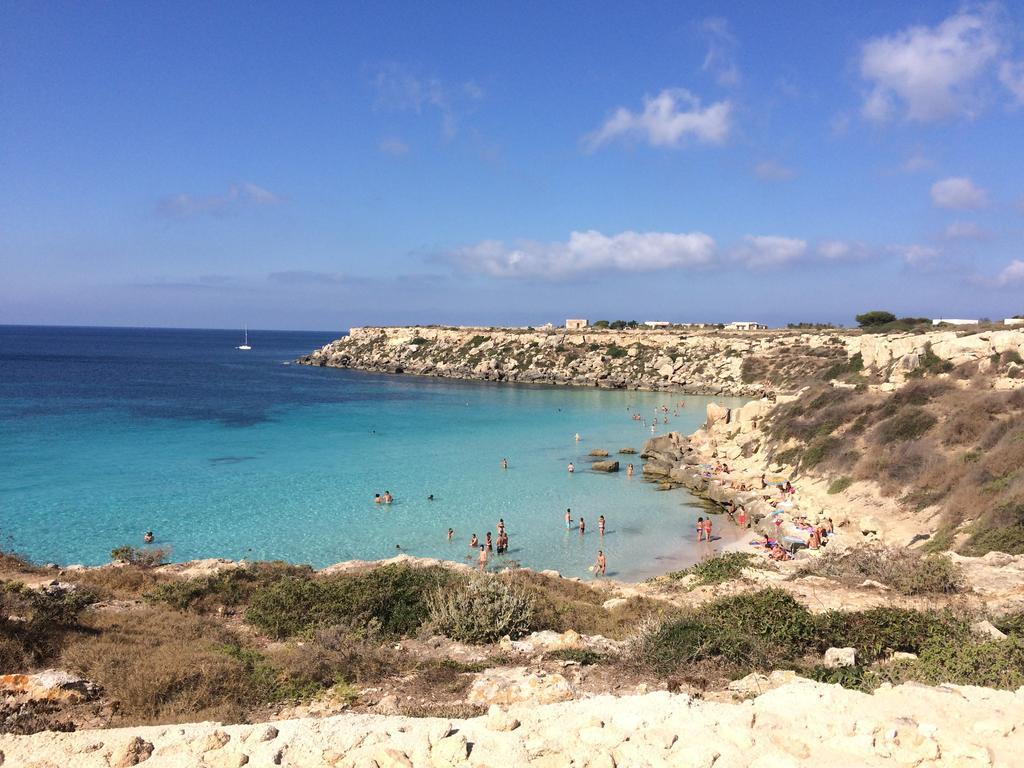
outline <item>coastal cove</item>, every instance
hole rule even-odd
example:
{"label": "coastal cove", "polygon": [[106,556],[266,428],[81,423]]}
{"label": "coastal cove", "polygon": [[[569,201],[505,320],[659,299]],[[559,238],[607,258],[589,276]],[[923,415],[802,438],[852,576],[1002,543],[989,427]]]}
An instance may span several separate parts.
{"label": "coastal cove", "polygon": [[[396,552],[466,562],[470,534],[482,538],[504,518],[512,541],[508,561],[491,555],[492,568],[508,562],[585,577],[599,547],[607,551],[609,578],[636,580],[690,564],[710,552],[694,543],[693,521],[706,507],[685,491],[659,492],[641,478],[639,455],[616,455],[623,446],[640,449],[652,432],[629,415],[638,411],[650,422],[656,406],[667,404],[669,422],[656,431],[690,433],[703,422],[709,398],[691,395],[456,381],[290,365],[290,360],[331,339],[333,334],[250,331],[251,352],[236,351],[236,333],[225,331],[0,327],[0,433],[0,527],[5,547],[42,562],[102,564],[118,544],[140,545],[143,531],[154,529],[157,545],[170,547],[173,561],[205,557],[281,559],[320,567],[344,560],[387,558]],[[616,474],[591,473],[589,451],[606,449],[624,468]],[[565,507],[588,522],[586,535],[564,529]],[[372,495],[388,490],[396,497],[392,506],[374,506]],[[725,517],[716,517],[716,532],[731,536]],[[609,520],[604,541],[597,535],[597,517]],[[629,461],[637,466],[634,478],[623,471]],[[715,398],[733,407],[743,400]]]}

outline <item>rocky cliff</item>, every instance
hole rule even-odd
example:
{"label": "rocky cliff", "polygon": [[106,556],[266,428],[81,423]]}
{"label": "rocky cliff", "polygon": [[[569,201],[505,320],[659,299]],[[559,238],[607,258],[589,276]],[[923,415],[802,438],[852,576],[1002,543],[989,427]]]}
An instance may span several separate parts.
{"label": "rocky cliff", "polygon": [[853,367],[871,373],[876,384],[898,386],[919,369],[937,361],[957,365],[972,360],[983,366],[990,357],[1009,351],[1019,355],[1024,345],[1023,330],[997,330],[969,333],[945,331],[911,334],[866,335],[856,331],[779,331],[751,332],[587,329],[582,331],[516,329],[510,328],[368,327],[352,329],[349,335],[299,359],[302,364],[383,372],[511,382],[677,391],[705,394],[757,396],[766,391],[794,390],[811,380],[829,379]]}

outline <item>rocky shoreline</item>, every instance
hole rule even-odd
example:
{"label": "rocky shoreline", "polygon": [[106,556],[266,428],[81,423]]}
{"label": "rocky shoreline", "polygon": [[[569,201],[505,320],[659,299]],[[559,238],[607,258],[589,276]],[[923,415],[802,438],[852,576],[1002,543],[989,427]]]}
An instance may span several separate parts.
{"label": "rocky shoreline", "polygon": [[517,383],[670,391],[705,395],[759,397],[768,392],[793,392],[810,378],[817,379],[853,361],[876,374],[879,386],[897,387],[931,358],[956,365],[973,360],[984,366],[991,355],[1024,349],[1024,330],[996,330],[966,333],[941,329],[922,333],[868,334],[847,330],[781,330],[752,332],[588,329],[578,331],[505,328],[363,327],[296,360],[299,364],[399,374]]}

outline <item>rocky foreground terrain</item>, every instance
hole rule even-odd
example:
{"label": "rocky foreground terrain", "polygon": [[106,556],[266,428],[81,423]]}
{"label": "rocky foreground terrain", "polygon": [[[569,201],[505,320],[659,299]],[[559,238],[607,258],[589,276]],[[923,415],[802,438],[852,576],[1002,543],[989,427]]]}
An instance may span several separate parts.
{"label": "rocky foreground terrain", "polygon": [[3,765],[27,768],[124,768],[137,765],[155,768],[218,768],[286,766],[297,768],[405,768],[418,765],[435,768],[529,766],[540,768],[602,768],[656,766],[780,768],[786,766],[1014,766],[1024,752],[1024,689],[1014,692],[955,686],[929,687],[910,685],[884,688],[871,695],[798,679],[738,703],[713,703],[667,692],[625,697],[598,696],[584,701],[536,706],[492,707],[486,716],[463,720],[356,715],[297,719],[252,725],[221,726],[211,723],[0,737]]}
{"label": "rocky foreground terrain", "polygon": [[298,360],[303,364],[382,372],[510,382],[679,391],[698,394],[757,396],[767,391],[789,391],[853,358],[878,376],[878,384],[900,385],[931,355],[955,365],[970,361],[985,361],[1004,352],[1022,353],[1024,330],[996,330],[968,333],[946,330],[917,333],[869,334],[844,330],[728,332],[721,331],[623,330],[586,329],[581,331],[480,328],[404,327],[362,327]]}

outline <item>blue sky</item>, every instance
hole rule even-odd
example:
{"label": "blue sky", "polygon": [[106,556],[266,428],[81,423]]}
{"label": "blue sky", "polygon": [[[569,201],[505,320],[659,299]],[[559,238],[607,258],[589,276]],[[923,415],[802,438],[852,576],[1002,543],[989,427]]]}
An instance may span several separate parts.
{"label": "blue sky", "polygon": [[6,3],[0,11],[0,322],[333,329],[375,323],[540,323],[574,316],[636,319],[852,322],[853,313],[878,307],[906,315],[996,317],[1024,312],[1024,4],[924,3],[192,3]]}

